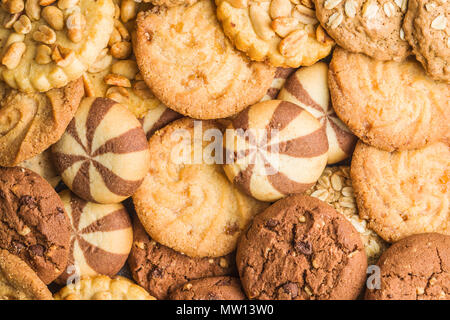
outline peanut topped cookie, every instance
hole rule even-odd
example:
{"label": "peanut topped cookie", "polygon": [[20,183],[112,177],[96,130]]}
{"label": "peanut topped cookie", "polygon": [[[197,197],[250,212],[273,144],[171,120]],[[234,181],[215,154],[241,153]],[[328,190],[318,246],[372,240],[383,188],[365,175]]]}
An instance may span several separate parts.
{"label": "peanut topped cookie", "polygon": [[238,49],[246,53],[252,60],[259,61],[267,60],[273,65],[279,67],[295,67],[311,65],[328,55],[334,45],[334,41],[326,33],[317,20],[314,6],[311,1],[281,0],[216,0],[218,18],[221,22],[225,33]]}
{"label": "peanut topped cookie", "polygon": [[405,33],[405,37],[413,48],[413,52],[432,78],[450,83],[450,2],[443,0],[409,0],[408,9],[405,18],[403,26]]}
{"label": "peanut topped cookie", "polygon": [[159,6],[138,15],[136,37],[134,44],[136,59],[144,79],[157,98],[170,108],[185,115],[195,118],[204,119],[224,118],[236,114],[247,106],[257,102],[264,96],[271,84],[276,69],[260,62],[252,62],[243,54],[235,49],[226,37],[221,28],[215,15],[213,3],[209,0],[203,0],[189,7],[180,6],[167,9]]}
{"label": "peanut topped cookie", "polygon": [[378,60],[402,60],[410,54],[409,44],[405,39],[404,32],[402,28],[403,19],[407,8],[407,0],[314,0],[316,7],[317,17],[322,25],[326,30],[340,46],[352,52],[366,54]]}
{"label": "peanut topped cookie", "polygon": [[0,77],[10,86],[24,92],[47,91],[53,88],[60,88],[72,81],[78,79],[95,60],[102,49],[106,47],[113,27],[114,6],[111,0],[61,0],[57,1],[15,0],[7,0],[0,9],[0,21],[4,21],[0,28],[0,44],[2,57],[0,68]]}

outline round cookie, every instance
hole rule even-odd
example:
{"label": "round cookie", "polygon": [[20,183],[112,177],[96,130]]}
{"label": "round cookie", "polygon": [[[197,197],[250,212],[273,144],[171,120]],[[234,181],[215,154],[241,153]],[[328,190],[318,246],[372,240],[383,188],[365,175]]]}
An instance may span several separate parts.
{"label": "round cookie", "polygon": [[368,259],[368,265],[372,265],[376,263],[381,254],[388,248],[388,244],[372,230],[368,228],[367,221],[360,218],[358,212],[350,175],[350,166],[333,166],[326,168],[314,187],[307,191],[306,194],[325,202],[331,206],[349,220],[360,235],[365,248],[366,255]]}
{"label": "round cookie", "polygon": [[162,7],[156,7],[144,13],[138,14],[136,35],[134,43],[134,50],[139,68],[144,79],[157,98],[170,108],[180,113],[193,118],[204,119],[224,118],[236,114],[247,106],[260,100],[269,89],[275,73],[275,69],[262,62],[251,62],[246,56],[235,49],[223,33],[215,15],[213,3],[209,0],[202,0],[189,7],[179,6],[167,9]]}
{"label": "round cookie", "polygon": [[84,93],[81,78],[60,89],[54,89],[44,93],[34,93],[26,94],[10,88],[5,83],[0,81],[0,166],[14,166],[23,161],[38,155],[59,139],[76,112]]}
{"label": "round cookie", "polygon": [[450,83],[450,2],[443,0],[409,0],[408,6],[408,10],[405,16],[403,26],[406,38],[412,47],[416,57],[422,64],[432,78],[436,80],[441,80]]}
{"label": "round cookie", "polygon": [[7,2],[18,4],[18,6],[1,6],[0,11],[0,21],[6,22],[0,26],[0,48],[3,48],[1,52],[0,77],[11,87],[25,92],[46,91],[55,88],[60,88],[79,78],[94,61],[102,49],[106,47],[108,40],[113,28],[114,7],[111,0],[105,0],[53,1],[41,1],[42,5],[37,1],[27,0],[25,7],[23,0]]}
{"label": "round cookie", "polygon": [[434,233],[426,233],[407,237],[393,244],[382,256],[377,264],[379,268],[379,288],[366,289],[366,300],[450,300],[450,236]]}
{"label": "round cookie", "polygon": [[400,63],[391,61],[387,62],[377,61],[361,54],[353,54],[337,48],[334,52],[329,71],[329,84],[333,107],[339,117],[355,135],[368,144],[387,151],[401,150],[419,148],[442,139],[450,139],[450,85],[433,81],[425,73],[419,63],[411,59]]}
{"label": "round cookie", "polygon": [[83,100],[74,118],[61,138],[52,148],[53,158],[56,168],[60,173],[63,181],[74,193],[85,200],[100,203],[117,203],[132,195],[137,190],[148,171],[150,155],[145,134],[139,121],[123,106],[110,99],[90,97]]}
{"label": "round cookie", "polygon": [[352,155],[357,139],[337,116],[332,106],[328,86],[328,65],[322,62],[318,62],[312,66],[299,69],[295,74],[288,79],[278,95],[278,99],[288,101],[297,104],[309,112],[321,122],[325,126],[329,145],[328,158],[328,164],[333,164],[341,161]]}
{"label": "round cookie", "polygon": [[301,193],[313,186],[321,174],[327,163],[328,144],[324,126],[308,112],[293,103],[277,100],[271,100],[253,105],[242,112],[233,120],[226,133],[224,145],[227,159],[224,170],[228,178],[245,192],[257,199],[264,201],[274,201],[293,193]]}
{"label": "round cookie", "polygon": [[405,40],[404,31],[402,27],[403,20],[407,7],[408,0],[314,0],[318,20],[324,28],[336,42],[340,46],[351,52],[365,54],[377,60],[392,60],[401,61],[411,54],[408,42]]}
{"label": "round cookie", "polygon": [[444,143],[436,143],[420,149],[389,153],[359,142],[354,152],[351,167],[351,175],[359,212],[361,218],[368,220],[368,226],[384,239],[389,242],[395,242],[409,235],[428,232],[437,232],[450,235],[450,189],[449,185],[450,167],[450,150],[448,145]]}
{"label": "round cookie", "polygon": [[246,298],[243,292],[238,278],[228,277],[212,277],[210,278],[206,278],[190,281],[170,294],[170,300],[245,300]]}
{"label": "round cookie", "polygon": [[158,299],[167,299],[170,292],[183,284],[187,281],[200,278],[230,275],[236,275],[235,258],[234,253],[222,257],[214,258],[191,258],[181,253],[175,251],[152,240],[147,234],[138,219],[135,218],[133,224],[133,234],[134,240],[128,263],[134,280],[151,294]]}
{"label": "round cookie", "polygon": [[294,68],[282,68],[280,67],[276,69],[276,70],[274,78],[270,87],[264,96],[260,101],[261,102],[276,99],[281,89],[290,75],[294,73],[296,69]]}
{"label": "round cookie", "polygon": [[183,5],[189,6],[198,1],[196,0],[143,0],[144,3],[151,3],[156,6],[162,6],[171,7]]}
{"label": "round cookie", "polygon": [[329,54],[334,45],[334,41],[330,38],[319,24],[314,7],[311,1],[282,0],[266,1],[251,0],[247,1],[239,0],[216,0],[217,8],[217,16],[223,27],[225,33],[238,49],[246,53],[253,61],[268,61],[273,65],[279,67],[296,67],[313,64]]}
{"label": "round cookie", "polygon": [[18,166],[26,168],[31,170],[35,172],[45,179],[54,189],[61,182],[61,178],[54,165],[51,158],[51,150],[50,148],[30,159],[21,162]]}
{"label": "round cookie", "polygon": [[[224,173],[221,165],[217,162],[223,159],[212,158],[212,152],[219,156],[222,149],[222,142],[216,140],[222,138],[222,133],[213,121],[197,121],[187,118],[183,118],[172,123],[157,132],[150,138],[149,145],[151,156],[150,169],[141,186],[133,196],[133,201],[140,221],[153,240],[192,257],[221,257],[235,250],[238,237],[253,217],[266,207],[266,204],[257,201],[237,190],[228,180]],[[216,137],[213,151],[207,137],[211,134]]]}
{"label": "round cookie", "polygon": [[71,242],[68,266],[66,270],[58,279],[58,283],[64,284],[71,275],[84,276],[92,276],[98,274],[113,276],[117,274],[124,265],[127,259],[131,249],[133,236],[133,232],[130,218],[125,208],[122,204],[99,204],[85,201],[72,194],[69,190],[64,190],[59,194],[71,222]]}
{"label": "round cookie", "polygon": [[18,257],[5,250],[0,249],[0,300],[53,300],[52,294],[47,287],[39,278],[33,270],[23,261]]}
{"label": "round cookie", "polygon": [[237,265],[243,288],[249,298],[263,300],[273,299],[280,300],[303,300],[307,299],[328,300],[341,300],[356,299],[364,285],[366,274],[367,260],[361,240],[358,233],[350,223],[330,206],[315,198],[302,195],[295,195],[278,201],[256,217],[247,232],[242,236],[238,245],[237,256]]}
{"label": "round cookie", "polygon": [[0,167],[0,248],[18,256],[31,267],[45,284],[52,282],[63,272],[67,265],[70,239],[69,220],[63,208],[63,204],[55,191],[42,177],[28,169],[18,167],[10,168]]}
{"label": "round cookie", "polygon": [[104,275],[98,275],[96,276],[83,278],[77,283],[69,285],[63,288],[53,296],[55,300],[157,300],[153,297],[141,287],[135,284],[126,278],[118,276],[113,278],[108,277]]}

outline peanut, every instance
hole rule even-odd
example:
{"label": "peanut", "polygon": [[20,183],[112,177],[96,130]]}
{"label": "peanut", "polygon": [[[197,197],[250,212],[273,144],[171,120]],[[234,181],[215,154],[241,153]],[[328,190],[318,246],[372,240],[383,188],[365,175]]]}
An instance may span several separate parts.
{"label": "peanut", "polygon": [[8,29],[12,28],[15,22],[19,19],[20,15],[20,13],[15,13],[17,14],[11,14],[5,17],[3,24],[4,28]]}
{"label": "peanut", "polygon": [[112,56],[117,59],[127,59],[131,54],[132,49],[131,46],[131,42],[121,41],[111,46],[110,51]]}
{"label": "peanut", "polygon": [[300,53],[303,47],[304,42],[307,40],[308,36],[305,30],[296,30],[292,32],[289,35],[281,41],[279,45],[279,50],[282,55],[286,57],[291,57],[295,56]]}
{"label": "peanut", "polygon": [[70,65],[74,62],[75,58],[75,54],[72,50],[64,48],[56,45],[52,53],[52,58],[56,63],[59,66],[64,68]]}
{"label": "peanut", "polygon": [[299,24],[297,19],[290,17],[279,17],[281,18],[277,18],[272,21],[272,28],[279,36],[283,38],[287,36],[290,33],[299,27]]}
{"label": "peanut", "polygon": [[120,75],[125,77],[131,80],[134,79],[139,70],[138,69],[137,64],[135,61],[131,60],[122,60],[113,64],[111,69],[112,73]]}
{"label": "peanut", "polygon": [[2,64],[6,66],[8,69],[12,69],[16,68],[19,64],[26,49],[26,46],[24,42],[13,42],[8,48],[2,59]]}
{"label": "peanut", "polygon": [[108,89],[106,93],[106,97],[115,101],[122,104],[128,104],[129,102],[129,95],[128,90],[122,87],[112,87]]}
{"label": "peanut", "polygon": [[81,41],[83,37],[83,33],[85,29],[86,25],[86,21],[85,16],[78,12],[75,12],[69,16],[66,21],[67,30],[67,34],[70,40],[73,42],[77,43]]}
{"label": "peanut", "polygon": [[55,31],[47,26],[43,25],[42,25],[38,27],[38,28],[33,34],[33,39],[36,41],[41,42],[47,44],[54,44],[56,41],[56,35]]}
{"label": "peanut", "polygon": [[32,25],[30,19],[25,15],[21,15],[23,16],[20,16],[19,20],[15,22],[13,26],[14,30],[18,33],[24,34],[28,34],[31,30],[32,29]]}
{"label": "peanut", "polygon": [[269,12],[272,19],[275,19],[281,17],[287,17],[291,15],[292,5],[290,1],[291,0],[272,0],[270,6],[270,10]]}
{"label": "peanut", "polygon": [[125,23],[135,18],[137,13],[137,3],[133,0],[122,0],[121,5],[121,20]]}
{"label": "peanut", "polygon": [[42,16],[47,23],[55,30],[62,30],[64,27],[64,16],[62,11],[56,7],[54,6],[49,6],[42,9]]}
{"label": "peanut", "polygon": [[255,32],[261,39],[266,40],[271,39],[274,33],[270,26],[271,22],[271,19],[267,11],[258,3],[251,3],[249,10],[249,14],[252,25]]}
{"label": "peanut", "polygon": [[139,97],[144,100],[146,100],[155,98],[153,94],[144,81],[137,81],[137,82],[133,84],[133,92]]}
{"label": "peanut", "polygon": [[25,6],[25,11],[27,15],[32,21],[36,21],[40,19],[41,8],[38,2],[38,0],[27,0]]}
{"label": "peanut", "polygon": [[131,87],[131,83],[130,80],[123,76],[115,74],[109,74],[104,77],[104,82],[108,85],[123,87],[127,87],[127,88]]}
{"label": "peanut", "polygon": [[11,14],[19,13],[24,10],[24,1],[22,0],[3,0],[2,2],[5,9]]}
{"label": "peanut", "polygon": [[59,0],[57,6],[62,10],[68,9],[73,7],[77,5],[79,1],[80,0]]}
{"label": "peanut", "polygon": [[43,6],[47,6],[55,2],[57,0],[40,0],[39,3],[39,5]]}
{"label": "peanut", "polygon": [[37,63],[42,65],[50,63],[52,60],[51,56],[52,52],[51,48],[46,45],[39,45],[36,50],[36,53],[35,60]]}
{"label": "peanut", "polygon": [[100,72],[104,70],[109,67],[112,61],[112,56],[108,54],[108,49],[106,48],[102,50],[102,51],[99,55],[94,63],[89,67],[88,71],[91,73],[95,73]]}

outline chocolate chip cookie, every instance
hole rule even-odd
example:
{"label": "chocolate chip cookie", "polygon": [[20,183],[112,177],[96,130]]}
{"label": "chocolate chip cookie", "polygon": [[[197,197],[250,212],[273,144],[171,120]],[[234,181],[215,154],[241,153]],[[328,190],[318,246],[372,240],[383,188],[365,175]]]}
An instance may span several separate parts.
{"label": "chocolate chip cookie", "polygon": [[242,291],[239,279],[231,277],[210,277],[212,278],[207,278],[190,281],[175,291],[170,295],[170,300],[245,300],[246,298]]}

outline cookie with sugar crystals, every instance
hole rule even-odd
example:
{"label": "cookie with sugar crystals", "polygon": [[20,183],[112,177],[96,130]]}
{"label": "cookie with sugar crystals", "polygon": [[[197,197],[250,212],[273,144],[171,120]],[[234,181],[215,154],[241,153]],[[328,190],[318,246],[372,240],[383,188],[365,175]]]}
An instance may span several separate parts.
{"label": "cookie with sugar crystals", "polygon": [[170,294],[170,300],[245,300],[246,298],[243,292],[238,278],[228,277],[210,277],[208,278],[199,279],[188,282]]}
{"label": "cookie with sugar crystals", "polygon": [[341,161],[349,157],[352,153],[357,139],[337,116],[332,106],[328,86],[328,65],[322,62],[318,62],[312,66],[300,68],[287,81],[281,90],[277,99],[291,102],[297,104],[309,112],[321,122],[325,126],[329,145],[328,158],[328,164],[333,164]]}
{"label": "cookie with sugar crystals", "polygon": [[272,100],[258,103],[246,109],[233,119],[226,131],[224,146],[226,155],[226,162],[224,170],[228,178],[243,191],[261,201],[273,201],[294,193],[301,193],[311,188],[320,176],[327,163],[328,144],[324,126],[307,111],[293,103],[279,100]]}
{"label": "cookie with sugar crystals", "polygon": [[68,267],[64,273],[58,278],[58,283],[64,284],[71,275],[82,276],[89,276],[100,274],[111,276],[116,275],[126,262],[129,253],[131,249],[133,233],[129,215],[125,208],[122,204],[99,204],[85,201],[74,195],[68,190],[64,190],[59,195],[70,218],[71,224],[71,241]]}
{"label": "cookie with sugar crystals", "polygon": [[140,185],[148,170],[150,156],[146,136],[140,123],[127,108],[110,99],[98,98],[86,98],[82,102],[75,116],[62,137],[52,148],[53,160],[64,182],[75,194],[88,201],[103,203],[117,203],[132,195]]}

